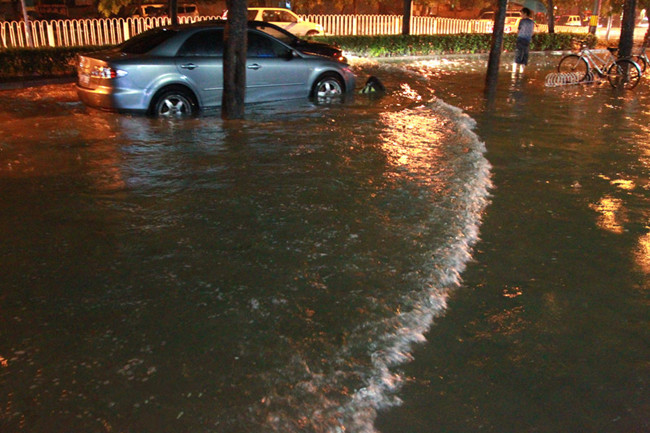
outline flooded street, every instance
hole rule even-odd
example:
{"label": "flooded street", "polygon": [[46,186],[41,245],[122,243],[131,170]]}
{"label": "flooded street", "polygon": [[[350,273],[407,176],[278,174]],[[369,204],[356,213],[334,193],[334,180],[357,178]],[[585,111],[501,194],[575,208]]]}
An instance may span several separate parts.
{"label": "flooded street", "polygon": [[378,75],[389,91],[382,99],[358,96],[342,105],[317,106],[308,101],[250,106],[243,122],[223,122],[216,112],[189,119],[167,120],[89,110],[79,103],[72,84],[0,92],[0,190],[1,272],[0,317],[0,432],[18,432],[356,432],[411,433],[441,431],[639,432],[648,430],[650,239],[649,183],[650,137],[647,81],[629,93],[616,93],[606,85],[549,89],[542,86],[557,57],[537,57],[523,78],[502,74],[496,101],[490,106],[482,97],[484,57],[358,64],[359,81]]}

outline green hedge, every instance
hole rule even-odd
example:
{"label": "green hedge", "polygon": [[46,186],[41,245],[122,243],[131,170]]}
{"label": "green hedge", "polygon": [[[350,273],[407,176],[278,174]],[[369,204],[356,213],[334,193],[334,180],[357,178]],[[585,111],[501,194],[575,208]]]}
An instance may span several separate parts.
{"label": "green hedge", "polygon": [[[456,34],[454,35],[419,35],[355,36],[332,36],[313,38],[321,41],[336,44],[346,51],[362,57],[383,57],[475,53],[485,53],[490,51],[492,34]],[[585,41],[592,49],[597,43],[597,38],[593,35],[577,35],[569,33],[558,33],[552,34],[540,33],[534,35],[531,45],[531,50],[535,51],[558,50],[569,50],[575,47],[576,40]],[[514,51],[516,39],[516,34],[508,34],[504,37],[503,50]]]}
{"label": "green hedge", "polygon": [[[325,42],[337,44],[346,51],[362,57],[385,57],[434,55],[458,53],[484,53],[490,51],[492,34],[457,34],[455,35],[412,35],[408,36],[398,35],[374,36],[334,36],[313,38]],[[78,53],[95,51],[104,47],[74,47],[52,48],[48,47],[36,49],[22,48],[0,50],[0,78],[27,77],[33,76],[46,77],[65,75],[73,75],[75,71],[75,58]],[[582,39],[592,48],[597,44],[597,38],[591,34],[578,36],[568,33],[560,33],[552,34],[540,33],[534,35],[531,47],[532,51],[557,50],[568,50],[574,48],[577,37]],[[514,51],[516,35],[509,34],[504,36],[503,50]]]}
{"label": "green hedge", "polygon": [[84,52],[97,51],[101,47],[45,47],[43,48],[15,48],[0,50],[0,78],[27,77],[33,76],[48,77],[67,75],[73,75],[75,72],[75,61],[77,54]]}

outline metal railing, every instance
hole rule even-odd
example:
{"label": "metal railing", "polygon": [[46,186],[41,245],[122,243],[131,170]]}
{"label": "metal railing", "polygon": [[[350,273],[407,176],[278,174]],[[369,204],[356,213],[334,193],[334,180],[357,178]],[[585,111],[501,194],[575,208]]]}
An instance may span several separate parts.
{"label": "metal railing", "polygon": [[[74,19],[47,21],[33,21],[29,23],[34,47],[96,46],[118,44],[137,34],[154,27],[170,24],[170,19],[166,17],[148,17],[141,18]],[[306,15],[302,18],[322,25],[328,35],[392,35],[401,33],[403,16],[394,15]],[[431,17],[413,17],[411,23],[411,34],[420,34],[488,33],[492,31],[492,23],[484,20],[473,20]],[[24,21],[0,21],[0,40],[2,48],[21,47],[29,46],[26,29]],[[201,17],[179,17],[179,22],[183,23],[215,19],[220,18],[215,16],[203,16]],[[556,27],[556,31],[586,33],[587,27]],[[547,26],[538,26],[536,31],[547,31]]]}

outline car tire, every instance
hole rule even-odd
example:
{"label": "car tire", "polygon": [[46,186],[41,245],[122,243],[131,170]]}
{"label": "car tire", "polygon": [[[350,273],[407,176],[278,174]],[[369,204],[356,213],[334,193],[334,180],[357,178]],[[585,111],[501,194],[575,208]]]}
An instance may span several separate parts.
{"label": "car tire", "polygon": [[345,91],[345,87],[342,78],[334,73],[326,73],[317,79],[312,89],[312,96],[316,101],[318,103],[328,103],[337,100],[341,100]]}
{"label": "car tire", "polygon": [[319,32],[316,30],[311,30],[306,33],[306,36],[315,36],[319,35]]}
{"label": "car tire", "polygon": [[157,117],[179,117],[190,116],[196,113],[197,107],[194,97],[188,90],[178,87],[174,87],[161,90],[154,98],[151,107],[151,114]]}

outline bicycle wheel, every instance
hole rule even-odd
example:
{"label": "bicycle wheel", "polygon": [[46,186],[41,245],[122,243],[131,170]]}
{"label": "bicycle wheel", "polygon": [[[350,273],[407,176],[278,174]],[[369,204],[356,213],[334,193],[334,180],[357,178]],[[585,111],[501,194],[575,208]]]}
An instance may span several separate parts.
{"label": "bicycle wheel", "polygon": [[575,54],[569,54],[562,58],[559,63],[557,68],[558,72],[563,73],[576,73],[580,77],[579,81],[585,81],[588,77],[590,70],[589,66],[586,60],[582,57]]}
{"label": "bicycle wheel", "polygon": [[632,89],[640,82],[641,72],[639,67],[635,62],[628,59],[619,59],[611,66],[608,72],[608,79],[613,88]]}
{"label": "bicycle wheel", "polygon": [[632,59],[636,62],[640,69],[642,74],[645,73],[646,69],[648,65],[645,57],[641,55],[637,55]]}

